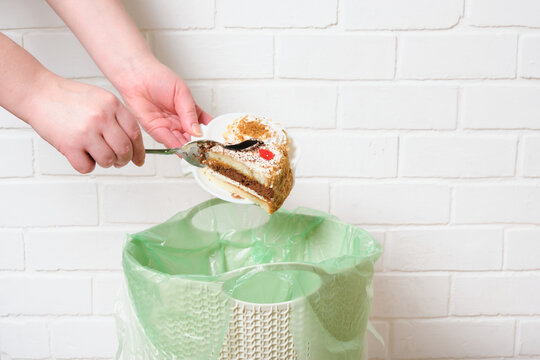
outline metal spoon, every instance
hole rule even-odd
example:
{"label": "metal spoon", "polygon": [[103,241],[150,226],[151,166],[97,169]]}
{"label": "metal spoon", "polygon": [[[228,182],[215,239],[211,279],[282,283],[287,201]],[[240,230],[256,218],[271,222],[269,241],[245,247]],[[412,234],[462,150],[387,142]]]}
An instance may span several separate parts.
{"label": "metal spoon", "polygon": [[165,154],[163,155],[177,154],[181,155],[186,161],[192,165],[199,167],[205,167],[206,165],[200,162],[205,159],[205,151],[215,145],[221,145],[223,148],[231,150],[239,151],[248,149],[254,146],[263,144],[262,141],[255,139],[250,139],[237,144],[225,145],[213,140],[198,140],[187,143],[180,148],[158,149],[145,149],[145,153],[150,154]]}

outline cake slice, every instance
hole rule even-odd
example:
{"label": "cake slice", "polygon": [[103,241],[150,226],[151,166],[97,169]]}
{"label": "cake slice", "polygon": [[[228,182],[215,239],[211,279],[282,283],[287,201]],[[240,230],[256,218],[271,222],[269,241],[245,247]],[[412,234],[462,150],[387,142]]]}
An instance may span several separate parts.
{"label": "cake slice", "polygon": [[210,181],[230,192],[235,196],[251,200],[271,214],[280,208],[292,189],[293,183],[293,173],[291,169],[289,157],[289,140],[285,131],[266,118],[251,115],[247,115],[232,122],[223,136],[225,144],[234,144],[250,139],[257,139],[263,142],[244,150],[230,150],[218,145],[209,148],[206,152],[206,157],[202,162],[208,166],[202,170]]}

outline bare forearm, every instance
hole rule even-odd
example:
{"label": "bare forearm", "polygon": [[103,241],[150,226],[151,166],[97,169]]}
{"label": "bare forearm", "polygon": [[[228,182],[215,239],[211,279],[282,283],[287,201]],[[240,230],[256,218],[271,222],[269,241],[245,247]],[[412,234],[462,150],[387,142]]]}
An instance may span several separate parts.
{"label": "bare forearm", "polygon": [[133,22],[126,12],[119,0],[47,0],[49,4],[59,15],[70,28],[90,54],[93,59],[110,81],[120,90],[126,78],[139,71],[144,64],[155,60],[149,48]]}
{"label": "bare forearm", "polygon": [[45,84],[56,78],[56,76],[43,67],[34,57],[21,47],[2,34],[0,34],[0,105],[28,123],[33,119],[33,113],[35,106],[35,101],[44,90]]}

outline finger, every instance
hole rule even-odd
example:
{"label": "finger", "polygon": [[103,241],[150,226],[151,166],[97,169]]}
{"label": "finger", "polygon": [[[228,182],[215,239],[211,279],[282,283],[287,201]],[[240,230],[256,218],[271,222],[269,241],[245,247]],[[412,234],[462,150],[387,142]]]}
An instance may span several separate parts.
{"label": "finger", "polygon": [[94,170],[96,162],[93,160],[86,151],[80,150],[78,151],[70,152],[66,154],[66,157],[74,169],[80,173],[85,174],[89,173]]}
{"label": "finger", "polygon": [[196,109],[199,123],[206,125],[212,120],[213,120],[213,117],[209,114],[207,113],[201,108],[196,104]]}
{"label": "finger", "polygon": [[196,105],[191,93],[188,87],[184,84],[181,84],[177,90],[175,96],[175,109],[180,119],[182,126],[183,130],[194,136],[201,136],[202,134],[199,123],[197,114]]}
{"label": "finger", "polygon": [[187,142],[191,141],[191,135],[187,133],[183,132],[185,133],[182,133],[183,137],[185,138]]}
{"label": "finger", "polygon": [[186,133],[183,133],[177,130],[172,130],[173,133],[178,140],[183,144],[184,144],[189,141],[190,137],[190,135]]}
{"label": "finger", "polygon": [[145,155],[145,151],[141,131],[137,122],[136,118],[124,107],[122,106],[118,109],[116,117],[118,122],[123,130],[127,135],[131,142],[132,152],[132,160],[135,165],[140,166],[144,165]]}
{"label": "finger", "polygon": [[181,147],[185,142],[185,138],[183,142],[174,135],[172,131],[166,128],[157,128],[152,131],[150,135],[156,140],[164,145],[168,148],[176,148]]}
{"label": "finger", "polygon": [[133,150],[131,141],[127,135],[121,127],[117,124],[112,124],[103,131],[103,137],[106,142],[115,154],[117,160],[114,162],[115,167],[121,167],[125,165],[132,159],[133,155]]}
{"label": "finger", "polygon": [[118,160],[115,153],[108,144],[102,136],[97,136],[97,135],[89,139],[87,147],[87,150],[89,154],[95,161],[98,165],[104,168],[108,168],[112,166]]}

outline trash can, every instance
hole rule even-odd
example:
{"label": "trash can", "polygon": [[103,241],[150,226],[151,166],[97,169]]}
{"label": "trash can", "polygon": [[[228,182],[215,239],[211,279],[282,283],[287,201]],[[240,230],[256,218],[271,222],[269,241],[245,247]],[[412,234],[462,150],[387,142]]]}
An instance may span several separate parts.
{"label": "trash can", "polygon": [[176,215],[164,223],[129,236],[123,252],[123,266],[126,282],[117,310],[119,345],[117,359],[204,359],[235,360],[240,359],[289,360],[334,360],[361,359],[365,349],[364,341],[372,299],[373,265],[382,252],[380,244],[367,232],[320,211],[304,208],[289,211],[282,209],[271,216],[256,206],[229,203],[213,199]]}

